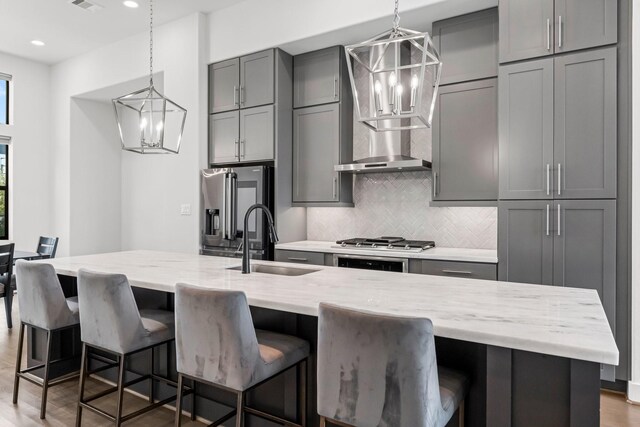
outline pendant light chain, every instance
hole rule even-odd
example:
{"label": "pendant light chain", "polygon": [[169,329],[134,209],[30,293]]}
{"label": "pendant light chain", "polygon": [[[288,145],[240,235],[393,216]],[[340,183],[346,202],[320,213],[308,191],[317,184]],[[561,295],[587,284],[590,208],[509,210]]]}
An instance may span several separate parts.
{"label": "pendant light chain", "polygon": [[398,32],[399,28],[400,17],[399,14],[399,0],[395,0],[394,16],[393,25],[393,32],[396,33]]}
{"label": "pendant light chain", "polygon": [[153,0],[149,0],[150,8],[150,86],[153,86]]}

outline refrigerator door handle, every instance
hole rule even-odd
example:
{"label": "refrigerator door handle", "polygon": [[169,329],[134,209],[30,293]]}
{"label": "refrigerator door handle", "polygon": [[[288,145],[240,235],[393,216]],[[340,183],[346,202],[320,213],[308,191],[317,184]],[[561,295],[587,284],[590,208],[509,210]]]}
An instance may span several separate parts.
{"label": "refrigerator door handle", "polygon": [[223,206],[224,217],[223,220],[223,227],[222,234],[224,239],[229,240],[230,238],[230,174],[225,172],[224,183]]}
{"label": "refrigerator door handle", "polygon": [[231,173],[230,182],[230,225],[229,230],[230,236],[230,240],[235,240],[237,233],[237,216],[238,212],[237,205],[238,198],[237,195],[238,189],[237,180],[237,176],[235,173]]}

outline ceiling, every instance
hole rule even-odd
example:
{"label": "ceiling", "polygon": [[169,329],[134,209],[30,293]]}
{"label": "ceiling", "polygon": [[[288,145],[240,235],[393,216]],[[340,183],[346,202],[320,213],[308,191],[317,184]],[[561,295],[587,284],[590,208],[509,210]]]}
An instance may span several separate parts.
{"label": "ceiling", "polygon": [[[124,6],[122,0],[88,0],[104,7],[96,12],[86,11],[77,6],[70,4],[70,0],[0,0],[0,52],[5,52],[41,62],[52,64],[139,33],[148,29],[148,0],[136,0],[141,7],[133,9]],[[229,6],[244,0],[154,0],[154,23],[160,24],[177,19],[195,12],[209,13]],[[35,39],[40,40],[47,44],[43,47],[33,46],[30,42]]]}

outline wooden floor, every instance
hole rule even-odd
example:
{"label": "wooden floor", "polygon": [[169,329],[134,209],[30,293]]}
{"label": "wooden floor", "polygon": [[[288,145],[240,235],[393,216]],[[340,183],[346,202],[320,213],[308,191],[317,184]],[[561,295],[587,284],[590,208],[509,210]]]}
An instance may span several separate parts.
{"label": "wooden floor", "polygon": [[[39,420],[40,395],[42,389],[25,381],[21,381],[18,405],[11,404],[18,333],[17,299],[14,299],[14,330],[7,330],[4,315],[0,316],[0,427],[9,426],[41,426],[66,427],[75,425],[77,394],[77,381],[75,380],[50,388],[49,394],[46,420]],[[623,395],[603,391],[601,395],[601,427],[640,427],[640,407],[627,403]],[[126,424],[133,426],[169,427],[174,425],[174,411],[163,407],[133,420]],[[109,421],[85,410],[83,417],[83,426],[108,426],[112,425]],[[145,400],[130,394],[125,394],[125,414],[147,404]],[[110,412],[115,412],[115,399],[108,396],[98,401],[98,405]],[[87,385],[87,392],[92,393],[107,387],[104,383],[89,379]],[[191,422],[187,416],[183,416],[183,426],[187,427],[204,426],[198,422]]]}

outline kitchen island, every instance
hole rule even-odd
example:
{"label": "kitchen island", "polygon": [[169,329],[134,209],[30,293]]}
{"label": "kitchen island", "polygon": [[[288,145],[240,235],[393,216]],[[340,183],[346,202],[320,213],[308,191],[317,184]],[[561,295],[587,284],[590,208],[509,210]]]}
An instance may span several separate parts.
{"label": "kitchen island", "polygon": [[[471,390],[468,400],[467,426],[599,426],[600,364],[618,365],[618,350],[597,292],[589,290],[422,275],[348,269],[319,266],[299,267],[313,271],[296,277],[261,273],[246,275],[228,268],[239,266],[241,260],[187,254],[146,251],[132,251],[46,260],[54,266],[67,292],[72,292],[78,270],[84,268],[96,271],[126,274],[134,287],[149,290],[165,296],[169,307],[176,283],[183,282],[210,288],[245,291],[257,324],[275,325],[278,329],[309,339],[314,349],[319,302],[326,302],[389,314],[423,317],[433,320],[439,363],[465,371],[471,378]],[[283,413],[295,415],[295,408],[287,408],[287,401],[294,402],[287,378],[283,382]],[[168,351],[165,358],[156,359],[160,369],[170,375],[175,362]],[[309,391],[310,409],[314,409],[315,389]],[[288,265],[254,260],[253,264]],[[310,388],[315,386],[314,378],[309,378]],[[206,417],[205,405],[198,404]]]}

